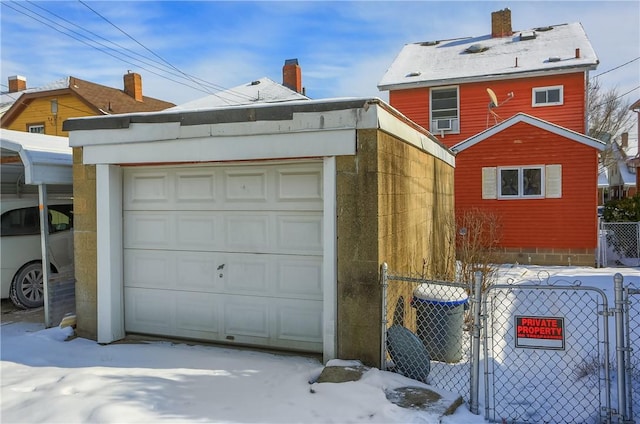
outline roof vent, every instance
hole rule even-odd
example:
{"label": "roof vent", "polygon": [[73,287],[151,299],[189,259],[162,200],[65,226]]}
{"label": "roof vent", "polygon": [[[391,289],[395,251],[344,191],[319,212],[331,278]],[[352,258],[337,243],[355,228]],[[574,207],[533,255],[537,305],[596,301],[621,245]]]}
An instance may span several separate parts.
{"label": "roof vent", "polygon": [[548,62],[557,62],[561,61],[561,58],[557,56],[553,56],[548,58]]}
{"label": "roof vent", "polygon": [[423,42],[419,44],[422,46],[434,46],[439,44],[441,42],[437,41],[426,41],[428,42]]}
{"label": "roof vent", "polygon": [[539,27],[534,29],[534,31],[540,32],[544,32],[552,30],[555,27],[551,26],[546,26],[544,27]]}
{"label": "roof vent", "polygon": [[522,41],[534,39],[536,38],[536,32],[534,31],[522,31],[519,37],[520,41]]}
{"label": "roof vent", "polygon": [[488,50],[488,47],[485,46],[481,44],[474,44],[470,46],[465,50],[468,53],[477,53],[482,52]]}
{"label": "roof vent", "polygon": [[421,72],[419,71],[413,71],[406,75],[406,77],[416,77],[421,75]]}
{"label": "roof vent", "polygon": [[262,82],[258,80],[254,80],[256,81],[253,81],[249,84],[252,86],[258,85]]}

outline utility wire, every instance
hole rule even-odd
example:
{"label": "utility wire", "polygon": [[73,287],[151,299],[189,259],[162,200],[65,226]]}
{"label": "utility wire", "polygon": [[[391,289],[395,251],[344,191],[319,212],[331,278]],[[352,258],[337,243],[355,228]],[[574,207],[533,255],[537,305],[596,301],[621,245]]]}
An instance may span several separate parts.
{"label": "utility wire", "polygon": [[[82,0],[78,0],[79,3],[83,5],[108,23],[118,30],[123,34],[136,43],[148,52],[159,59],[173,69],[181,74],[186,78],[197,84],[199,83],[191,76],[185,73],[163,58],[148,48],[133,37],[125,31],[116,25],[108,19],[92,8]],[[251,97],[243,93],[239,93],[233,92],[237,95],[248,99],[252,99]],[[222,89],[226,90],[223,86]]]}
{"label": "utility wire", "polygon": [[614,98],[605,100],[605,101],[593,107],[596,108],[603,106],[610,102],[621,98],[640,88],[640,85],[639,85],[623,94],[620,95]]}
{"label": "utility wire", "polygon": [[[200,83],[197,88],[190,84],[185,83],[155,72],[137,63],[126,60],[111,53],[104,50],[107,49],[123,56],[128,57],[134,60],[140,60],[141,56],[134,52],[136,57],[120,52],[104,44],[94,40],[44,16],[22,5],[19,6],[30,13],[13,7],[19,3],[13,2],[3,2],[7,7],[44,25],[58,32],[84,44],[127,64],[136,67],[136,66],[150,73],[171,81],[199,91],[203,91],[208,94],[213,94],[208,90],[204,89]],[[95,36],[126,50],[132,51],[121,46],[87,30],[39,6],[36,6],[51,14]],[[221,86],[221,90],[225,90],[225,95],[231,96],[242,97],[249,100],[254,100],[251,96],[231,90],[228,90]],[[101,48],[77,37],[71,34],[75,34],[90,41],[104,48]],[[228,103],[224,96],[219,93],[212,93],[216,96]],[[151,64],[150,66],[163,72],[170,72]],[[70,33],[62,31],[57,27],[61,27],[70,32]],[[201,80],[212,86],[217,85]],[[146,59],[157,63],[162,64],[151,59]],[[174,73],[173,76],[183,77]],[[150,65],[146,61],[144,65]],[[13,3],[13,6],[9,3]]]}
{"label": "utility wire", "polygon": [[596,78],[600,76],[608,73],[618,69],[627,65],[631,63],[640,59],[640,57],[637,57],[625,63],[613,68],[596,75],[592,76],[591,79]]}

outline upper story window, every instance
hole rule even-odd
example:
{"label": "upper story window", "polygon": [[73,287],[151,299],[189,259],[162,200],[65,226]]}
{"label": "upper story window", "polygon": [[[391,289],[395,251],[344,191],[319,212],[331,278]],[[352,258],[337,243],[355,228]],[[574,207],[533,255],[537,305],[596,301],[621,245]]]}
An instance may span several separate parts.
{"label": "upper story window", "polygon": [[459,95],[458,86],[453,87],[435,88],[430,90],[431,114],[431,124],[430,131],[435,134],[440,134],[445,132],[458,133],[460,128],[459,123]]}
{"label": "upper story window", "polygon": [[31,133],[35,133],[44,134],[45,132],[44,124],[38,124],[32,125],[34,124],[29,124],[28,127],[28,132]]}
{"label": "upper story window", "polygon": [[533,88],[532,93],[532,106],[535,107],[546,106],[559,105],[563,105],[563,86],[552,86],[548,87],[543,87]]}

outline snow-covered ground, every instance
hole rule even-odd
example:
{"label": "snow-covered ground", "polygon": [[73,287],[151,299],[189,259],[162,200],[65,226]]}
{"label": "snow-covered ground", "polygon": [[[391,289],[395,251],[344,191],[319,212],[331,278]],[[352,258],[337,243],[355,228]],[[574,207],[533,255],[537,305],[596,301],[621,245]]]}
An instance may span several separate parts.
{"label": "snow-covered ground", "polygon": [[[360,381],[345,383],[312,383],[322,370],[323,364],[314,358],[210,346],[155,342],[144,344],[116,344],[101,346],[90,340],[76,338],[66,341],[73,331],[69,328],[44,329],[42,324],[23,322],[3,322],[1,328],[1,363],[0,422],[5,423],[99,422],[111,423],[201,422],[206,423],[450,423],[484,423],[482,416],[474,416],[462,405],[454,414],[439,421],[438,415],[429,412],[398,407],[385,398],[385,390],[406,386],[427,386],[394,373],[373,369],[367,372]],[[551,279],[580,280],[583,286],[603,288],[612,303],[613,297],[613,274],[618,271],[625,276],[625,282],[640,288],[640,268],[600,269],[573,267],[529,267],[515,266],[501,269],[500,280],[534,280],[548,272]]]}

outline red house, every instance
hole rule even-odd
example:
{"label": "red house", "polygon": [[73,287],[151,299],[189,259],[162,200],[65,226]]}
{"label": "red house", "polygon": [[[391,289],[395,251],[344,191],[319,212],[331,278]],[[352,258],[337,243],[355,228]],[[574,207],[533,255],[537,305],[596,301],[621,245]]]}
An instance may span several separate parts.
{"label": "red house", "polygon": [[587,131],[586,108],[589,71],[596,69],[599,61],[580,23],[573,23],[513,31],[511,27],[511,10],[505,9],[491,14],[491,34],[484,36],[406,44],[378,84],[379,90],[388,90],[391,105],[422,126],[428,129],[444,144],[456,153],[455,190],[456,212],[459,216],[467,210],[478,208],[495,213],[502,225],[501,237],[498,243],[505,261],[538,264],[577,265],[594,265],[597,245],[597,198],[598,152],[604,149],[604,143],[584,135]]}

